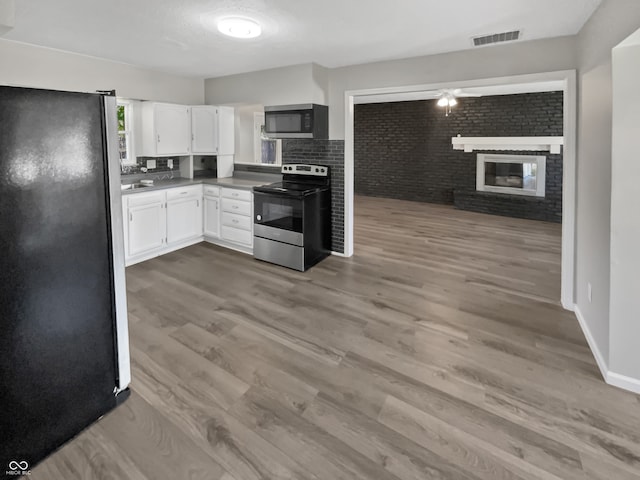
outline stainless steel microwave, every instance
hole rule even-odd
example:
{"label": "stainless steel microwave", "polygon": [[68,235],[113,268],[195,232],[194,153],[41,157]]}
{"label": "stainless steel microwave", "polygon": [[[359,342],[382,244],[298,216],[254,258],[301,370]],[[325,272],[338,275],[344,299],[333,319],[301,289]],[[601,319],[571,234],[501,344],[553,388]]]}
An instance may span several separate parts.
{"label": "stainless steel microwave", "polygon": [[312,104],[299,104],[297,105],[271,106],[265,107],[265,135],[272,138],[297,138],[328,139],[328,107],[324,105]]}

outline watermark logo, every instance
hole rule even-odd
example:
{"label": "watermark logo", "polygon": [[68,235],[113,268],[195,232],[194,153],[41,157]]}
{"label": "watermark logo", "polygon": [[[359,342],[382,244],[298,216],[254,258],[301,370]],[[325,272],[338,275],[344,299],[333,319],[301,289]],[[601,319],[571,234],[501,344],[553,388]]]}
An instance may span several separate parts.
{"label": "watermark logo", "polygon": [[13,460],[8,463],[8,469],[5,473],[6,475],[19,476],[25,475],[29,475],[32,473],[29,469],[29,463],[26,461],[19,461]]}

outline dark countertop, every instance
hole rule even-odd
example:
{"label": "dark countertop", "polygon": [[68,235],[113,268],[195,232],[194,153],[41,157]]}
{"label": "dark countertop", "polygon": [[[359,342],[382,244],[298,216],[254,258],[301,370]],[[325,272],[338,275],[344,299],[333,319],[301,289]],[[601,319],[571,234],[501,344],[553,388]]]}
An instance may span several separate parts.
{"label": "dark countertop", "polygon": [[[247,173],[243,172],[234,175],[233,177],[223,178],[197,178],[191,179],[179,178],[168,180],[155,180],[153,186],[124,190],[122,190],[122,194],[126,195],[158,190],[201,184],[210,185],[248,190],[252,190],[252,187],[281,181],[281,175],[256,173]],[[131,183],[126,178],[122,178],[122,185]]]}

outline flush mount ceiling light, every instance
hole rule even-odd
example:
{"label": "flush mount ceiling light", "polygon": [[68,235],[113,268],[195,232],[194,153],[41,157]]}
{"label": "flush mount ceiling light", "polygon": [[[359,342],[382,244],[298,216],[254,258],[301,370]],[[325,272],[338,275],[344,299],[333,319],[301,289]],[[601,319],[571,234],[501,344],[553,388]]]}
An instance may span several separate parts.
{"label": "flush mount ceiling light", "polygon": [[218,21],[217,28],[222,34],[236,38],[240,38],[244,39],[253,38],[260,36],[262,32],[262,28],[256,21],[242,17],[227,17]]}

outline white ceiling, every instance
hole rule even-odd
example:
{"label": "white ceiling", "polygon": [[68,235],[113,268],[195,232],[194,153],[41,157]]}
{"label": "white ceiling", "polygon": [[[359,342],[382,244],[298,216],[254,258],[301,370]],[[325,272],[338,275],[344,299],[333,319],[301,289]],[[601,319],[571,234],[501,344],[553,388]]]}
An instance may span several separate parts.
{"label": "white ceiling", "polygon": [[[314,62],[327,67],[333,67],[461,50],[472,48],[470,37],[520,29],[525,40],[576,34],[591,15],[601,0],[427,0],[109,0],[17,0],[15,26],[4,38],[123,62],[171,73],[205,78],[290,65]],[[207,13],[214,19],[230,15],[241,15],[257,19],[263,26],[263,35],[255,39],[239,40],[224,37],[203,19]]]}

